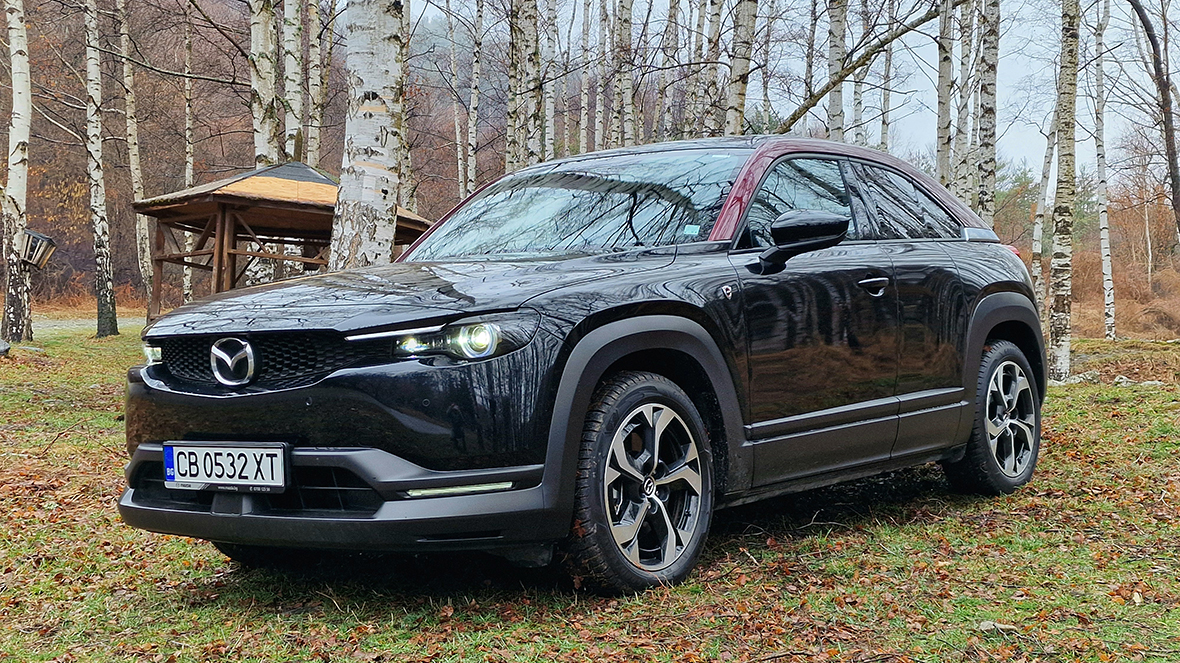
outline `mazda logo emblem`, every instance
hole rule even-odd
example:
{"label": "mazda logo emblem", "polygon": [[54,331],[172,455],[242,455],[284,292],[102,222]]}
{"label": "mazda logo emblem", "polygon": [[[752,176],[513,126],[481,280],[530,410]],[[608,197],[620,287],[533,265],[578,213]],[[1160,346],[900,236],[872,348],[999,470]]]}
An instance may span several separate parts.
{"label": "mazda logo emblem", "polygon": [[211,347],[210,360],[213,374],[217,381],[224,385],[233,387],[245,385],[254,378],[256,367],[255,353],[252,347],[247,341],[236,338],[228,337],[217,340]]}

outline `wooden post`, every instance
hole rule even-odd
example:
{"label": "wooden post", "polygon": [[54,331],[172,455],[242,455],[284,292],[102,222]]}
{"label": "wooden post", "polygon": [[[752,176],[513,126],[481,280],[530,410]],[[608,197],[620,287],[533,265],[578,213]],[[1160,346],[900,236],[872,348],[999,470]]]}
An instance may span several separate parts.
{"label": "wooden post", "polygon": [[221,288],[219,292],[234,289],[237,278],[236,268],[237,258],[232,251],[236,250],[236,224],[232,214],[228,210],[225,204],[220,206],[222,210],[222,230],[223,280]]}
{"label": "wooden post", "polygon": [[214,225],[213,238],[213,267],[211,288],[214,293],[221,292],[223,280],[222,276],[225,268],[225,256],[223,250],[223,242],[225,211],[225,206],[219,204],[213,220]]}
{"label": "wooden post", "polygon": [[164,262],[159,258],[164,254],[165,244],[164,231],[159,220],[155,221],[154,228],[154,249],[152,253],[152,263],[154,276],[151,280],[151,290],[147,317],[149,322],[160,315],[163,269]]}

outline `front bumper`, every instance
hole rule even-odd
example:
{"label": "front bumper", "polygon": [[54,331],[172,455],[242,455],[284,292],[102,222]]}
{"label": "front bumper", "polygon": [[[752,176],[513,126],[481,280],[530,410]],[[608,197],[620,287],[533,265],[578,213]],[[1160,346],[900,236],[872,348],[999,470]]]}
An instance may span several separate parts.
{"label": "front bumper", "polygon": [[[376,449],[293,448],[291,460],[296,480],[286,493],[277,496],[205,491],[171,491],[156,483],[155,468],[162,467],[162,446],[148,443],[139,447],[127,469],[129,486],[117,504],[123,520],[130,525],[152,531],[230,543],[283,547],[385,551],[440,551],[447,550],[517,548],[559,540],[569,531],[569,515],[547,504],[543,465],[460,471],[430,471]],[[511,481],[513,488],[505,491],[429,498],[409,498],[406,491],[416,488],[477,485]],[[328,486],[301,485],[299,475],[331,479]]]}

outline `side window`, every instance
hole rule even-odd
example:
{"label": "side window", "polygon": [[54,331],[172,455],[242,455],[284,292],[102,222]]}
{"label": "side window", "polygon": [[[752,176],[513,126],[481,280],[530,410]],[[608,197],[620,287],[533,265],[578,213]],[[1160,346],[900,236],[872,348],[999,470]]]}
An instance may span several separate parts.
{"label": "side window", "polygon": [[927,237],[926,227],[913,184],[905,178],[888,170],[864,164],[856,164],[856,169],[864,189],[875,204],[879,225],[879,233],[882,239],[913,239]]}
{"label": "side window", "polygon": [[942,208],[935,200],[919,187],[915,187],[918,200],[923,212],[928,232],[932,233],[934,237],[952,239],[959,239],[962,235],[962,225]]}
{"label": "side window", "polygon": [[738,248],[764,247],[773,245],[769,229],[773,221],[786,212],[797,210],[814,210],[851,215],[849,198],[838,162],[834,160],[801,158],[783,160],[772,168],[752,202],[747,217],[747,226]]}

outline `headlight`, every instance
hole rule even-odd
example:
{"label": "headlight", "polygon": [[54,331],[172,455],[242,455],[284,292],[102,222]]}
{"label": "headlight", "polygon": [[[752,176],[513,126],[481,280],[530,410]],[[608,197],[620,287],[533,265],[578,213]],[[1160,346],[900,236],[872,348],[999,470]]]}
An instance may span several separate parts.
{"label": "headlight", "polygon": [[143,347],[143,353],[147,365],[162,364],[162,350],[160,347],[144,344]]}
{"label": "headlight", "polygon": [[409,358],[444,355],[461,360],[481,360],[505,354],[524,346],[531,340],[539,325],[539,313],[530,309],[522,309],[513,312],[490,314],[460,320],[440,327],[370,332],[350,336],[349,340],[366,340],[387,337],[393,340],[393,356],[400,358]]}

